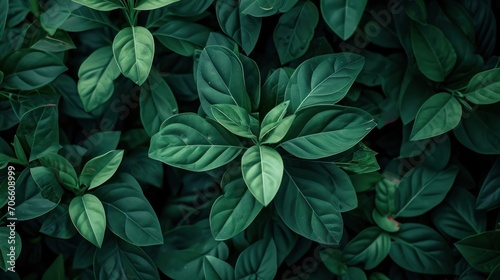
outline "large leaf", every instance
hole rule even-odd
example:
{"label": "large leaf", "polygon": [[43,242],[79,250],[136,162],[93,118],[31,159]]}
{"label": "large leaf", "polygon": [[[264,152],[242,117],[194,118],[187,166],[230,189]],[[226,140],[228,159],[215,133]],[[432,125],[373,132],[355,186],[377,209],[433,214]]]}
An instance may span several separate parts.
{"label": "large leaf", "polygon": [[166,47],[179,54],[185,56],[192,56],[195,54],[195,50],[203,48],[209,36],[211,29],[202,25],[187,21],[175,20],[170,20],[159,28],[158,30],[154,32],[154,36]]}
{"label": "large leaf", "polygon": [[470,80],[468,84],[464,94],[465,98],[473,103],[478,104],[492,104],[500,101],[500,69],[497,68],[489,70],[477,74]]}
{"label": "large leaf", "polygon": [[457,56],[453,47],[441,30],[434,26],[430,25],[413,24],[411,28],[411,42],[417,65],[421,72],[429,79],[436,82],[442,82],[450,74],[454,67],[457,60]]}
{"label": "large leaf", "polygon": [[222,130],[218,130],[216,127],[199,116],[191,113],[183,113],[172,117],[165,121],[162,125],[159,132],[152,137],[149,155],[152,158],[173,166],[195,171],[204,171],[213,169],[222,166],[234,159],[243,149],[243,148],[236,137]]}
{"label": "large leaf", "polygon": [[233,237],[247,228],[257,216],[263,207],[253,196],[250,192],[242,178],[238,178],[224,186],[224,194],[215,201],[211,209],[210,216],[210,226],[212,234],[216,240],[225,240]]}
{"label": "large leaf", "polygon": [[344,40],[346,40],[352,36],[356,30],[364,12],[368,0],[321,0],[321,11],[324,19],[330,28],[340,37]]}
{"label": "large leaf", "polygon": [[104,207],[106,213],[108,226],[111,231],[124,240],[136,246],[149,246],[163,244],[163,238],[162,233],[158,219],[152,207],[147,199],[144,195],[140,186],[134,178],[127,174],[121,174],[117,179],[109,182],[104,186],[92,193],[99,198]]}
{"label": "large leaf", "polygon": [[467,237],[455,243],[455,245],[460,252],[472,267],[480,271],[488,273],[492,271],[500,262],[500,231],[489,231]]}
{"label": "large leaf", "polygon": [[102,204],[98,198],[92,194],[85,194],[82,196],[73,197],[69,206],[69,214],[74,225],[80,234],[91,243],[100,248],[102,246],[106,227],[106,215]]}
{"label": "large leaf", "polygon": [[237,0],[219,0],[216,4],[216,13],[219,24],[222,30],[237,43],[242,47],[246,54],[250,54],[253,50],[257,42],[261,30],[262,22],[262,18],[253,17],[242,13]]}
{"label": "large leaf", "polygon": [[267,206],[274,198],[280,186],[282,180],[284,169],[283,161],[280,154],[272,148],[262,145],[254,145],[243,154],[241,166],[244,180],[250,191],[253,195],[262,205]]}
{"label": "large leaf", "polygon": [[110,11],[112,10],[124,8],[119,0],[72,0],[72,1],[91,8],[94,9],[101,11]]}
{"label": "large leaf", "polygon": [[6,59],[3,65],[2,71],[4,75],[2,86],[9,89],[31,90],[45,86],[55,79],[67,69],[63,62],[55,54],[35,49],[21,49],[10,54]]}
{"label": "large leaf", "polygon": [[462,145],[480,154],[500,154],[500,117],[496,114],[480,111],[473,112],[469,112],[463,116],[461,123],[454,131],[456,137]]}
{"label": "large leaf", "polygon": [[242,63],[235,53],[225,47],[217,46],[209,46],[204,49],[199,58],[197,74],[197,86],[202,108],[207,115],[212,116],[210,105],[217,104],[230,104],[239,106],[250,112],[251,107],[251,102],[246,90],[245,82]]}
{"label": "large leaf", "polygon": [[120,71],[113,56],[113,52],[111,46],[105,46],[93,52],[82,64],[78,72],[78,92],[82,101],[85,110],[88,112],[98,107],[110,99],[114,91],[114,80],[119,76]]}
{"label": "large leaf", "polygon": [[113,51],[116,62],[121,72],[124,76],[129,78],[138,85],[142,85],[149,75],[155,51],[153,36],[148,29],[138,26],[123,28],[115,37],[113,43]]}
{"label": "large leaf", "polygon": [[139,10],[151,10],[158,9],[176,2],[181,1],[179,0],[139,0],[137,4],[135,5],[134,9]]}
{"label": "large leaf", "polygon": [[449,247],[444,239],[436,232],[431,228],[420,224],[410,223],[401,224],[401,229],[397,234],[392,236],[394,240],[391,244],[389,255],[396,264],[407,270],[419,273],[425,271],[426,274],[441,275],[453,274],[453,256]]}
{"label": "large leaf", "polygon": [[361,109],[332,105],[329,106],[325,105],[308,108],[298,112],[296,117],[292,125],[295,129],[291,129],[281,145],[284,149],[295,156],[306,159],[316,159],[334,155],[347,150],[357,144],[376,125],[372,117],[367,113]]}
{"label": "large leaf", "polygon": [[290,101],[289,112],[295,112],[313,106],[334,104],[343,99],[363,67],[364,63],[364,58],[360,55],[348,53],[342,53],[340,54],[330,54],[318,56],[308,60],[301,64],[293,73],[287,85],[285,95],[285,99]]}
{"label": "large leaf", "polygon": [[235,267],[235,279],[274,279],[277,272],[277,255],[275,243],[272,239],[268,240],[263,239],[263,240],[258,241],[247,248],[239,255]]}
{"label": "large leaf", "polygon": [[417,113],[411,136],[411,140],[414,141],[425,139],[440,135],[449,131],[456,127],[459,124],[462,113],[462,109],[460,104],[455,97],[448,93],[443,92],[434,95],[425,102]]}
{"label": "large leaf", "polygon": [[87,162],[83,168],[79,178],[80,184],[84,185],[88,187],[88,189],[92,189],[101,185],[112,177],[118,168],[122,160],[123,156],[123,150],[113,150],[95,158],[94,158]]}
{"label": "large leaf", "polygon": [[377,227],[370,227],[361,232],[353,239],[348,242],[343,250],[343,255],[346,265],[356,265],[361,264],[365,270],[371,270],[380,264],[388,255],[391,245],[391,241],[389,235]]}
{"label": "large leaf", "polygon": [[500,157],[497,157],[497,159],[493,165],[484,181],[482,186],[479,192],[476,203],[476,208],[478,209],[489,210],[500,206],[500,188],[497,186],[500,182]]}
{"label": "large leaf", "polygon": [[401,181],[396,191],[396,206],[394,217],[411,217],[420,215],[425,213],[440,203],[445,197],[452,186],[458,172],[458,167],[451,167],[445,170],[437,171],[423,166],[419,166],[406,174]]}
{"label": "large leaf", "polygon": [[281,63],[285,64],[300,57],[305,54],[313,37],[315,29],[319,20],[319,15],[316,6],[310,1],[304,1],[295,6],[295,7],[281,16],[278,23],[275,28],[273,38]]}

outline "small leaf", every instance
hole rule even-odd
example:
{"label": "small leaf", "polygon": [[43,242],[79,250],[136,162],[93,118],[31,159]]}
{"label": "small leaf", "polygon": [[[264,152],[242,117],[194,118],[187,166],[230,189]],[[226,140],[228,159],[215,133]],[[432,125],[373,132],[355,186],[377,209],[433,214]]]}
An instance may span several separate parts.
{"label": "small leaf", "polygon": [[265,135],[264,136],[262,140],[262,144],[272,144],[280,142],[287,134],[292,126],[293,123],[295,119],[296,115],[291,115],[279,121],[277,125],[273,127],[271,131]]}
{"label": "small leaf", "polygon": [[115,37],[113,43],[113,51],[116,62],[122,74],[138,85],[142,85],[149,75],[155,51],[153,36],[148,29],[140,26],[123,28]]}
{"label": "small leaf", "polygon": [[238,106],[229,104],[217,104],[211,106],[211,112],[216,121],[229,131],[234,134],[242,137],[255,139],[257,137],[253,134],[252,127],[257,126],[258,121],[253,117],[244,109]]}
{"label": "small leaf", "polygon": [[471,102],[475,104],[485,105],[486,104],[492,104],[500,101],[500,69],[496,68],[497,69],[493,69],[478,73],[470,80],[464,93],[465,98]]}
{"label": "small leaf", "polygon": [[472,267],[482,272],[491,273],[500,262],[500,231],[488,231],[467,237],[455,243],[455,245],[460,252]]}
{"label": "small leaf", "polygon": [[267,146],[254,145],[243,154],[241,166],[244,180],[250,191],[253,195],[262,205],[266,206],[271,202],[278,191],[282,180],[284,168],[283,161],[280,154],[275,150]]}
{"label": "small leaf", "polygon": [[123,150],[113,150],[115,151],[110,151],[100,156],[94,158],[87,162],[83,168],[79,178],[80,183],[86,186],[89,190],[101,185],[111,178],[114,174],[118,168],[122,160],[123,156]]}
{"label": "small leaf", "polygon": [[340,37],[344,40],[346,40],[354,34],[363,15],[368,0],[349,1],[351,0],[321,0],[321,11],[324,19],[329,27]]}
{"label": "small leaf", "polygon": [[80,234],[91,243],[100,248],[102,245],[106,228],[106,215],[102,204],[98,198],[92,194],[85,194],[82,196],[73,197],[69,206],[69,211],[72,222]]}
{"label": "small leaf", "polygon": [[267,113],[262,121],[260,133],[259,138],[260,141],[272,130],[282,121],[285,116],[290,102],[288,101],[284,101],[275,107]]}

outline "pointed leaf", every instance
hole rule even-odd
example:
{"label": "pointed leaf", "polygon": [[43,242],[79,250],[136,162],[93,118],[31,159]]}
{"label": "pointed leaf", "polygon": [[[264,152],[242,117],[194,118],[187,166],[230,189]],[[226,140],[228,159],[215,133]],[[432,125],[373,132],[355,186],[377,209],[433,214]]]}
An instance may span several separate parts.
{"label": "pointed leaf", "polygon": [[343,255],[346,265],[356,265],[361,264],[365,270],[371,270],[380,264],[387,256],[391,246],[390,242],[391,242],[389,235],[377,227],[371,227],[362,231],[354,238],[347,243],[343,250]]}
{"label": "pointed leaf", "polygon": [[217,104],[211,106],[211,112],[216,121],[229,131],[232,133],[241,137],[250,138],[256,138],[252,131],[252,127],[257,126],[258,121],[253,117],[244,109],[238,106],[229,104]]}
{"label": "pointed leaf", "polygon": [[87,186],[89,190],[101,185],[112,177],[118,168],[122,160],[123,156],[123,150],[113,150],[115,151],[110,151],[87,162],[83,168],[79,178],[81,184]]}
{"label": "pointed leaf", "polygon": [[206,256],[203,262],[203,266],[205,279],[222,280],[234,280],[234,271],[233,267],[224,261],[212,256]]}
{"label": "pointed leaf", "polygon": [[277,255],[275,243],[272,239],[268,240],[263,239],[254,243],[243,251],[238,258],[235,267],[235,278],[238,279],[254,278],[259,279],[274,279],[277,272]]}
{"label": "pointed leaf", "polygon": [[472,267],[482,272],[488,273],[493,271],[500,262],[500,231],[489,231],[467,237],[455,243],[455,245],[460,252]]}
{"label": "pointed leaf", "polygon": [[497,158],[484,181],[482,186],[479,192],[476,203],[476,208],[483,210],[489,210],[500,206],[500,189],[498,186],[500,182],[500,157]]}
{"label": "pointed leaf", "polygon": [[346,40],[354,34],[363,15],[368,0],[359,0],[355,1],[351,0],[321,0],[321,10],[323,17],[330,28],[340,37],[344,40]]}
{"label": "pointed leaf", "polygon": [[106,215],[102,204],[98,198],[92,194],[85,194],[82,196],[73,197],[69,206],[69,211],[72,222],[80,234],[91,243],[100,248],[102,245],[106,228]]}
{"label": "pointed leaf", "polygon": [[478,104],[492,104],[500,101],[500,69],[496,68],[497,69],[493,69],[478,73],[470,80],[465,91],[464,95],[466,99],[473,103]]}

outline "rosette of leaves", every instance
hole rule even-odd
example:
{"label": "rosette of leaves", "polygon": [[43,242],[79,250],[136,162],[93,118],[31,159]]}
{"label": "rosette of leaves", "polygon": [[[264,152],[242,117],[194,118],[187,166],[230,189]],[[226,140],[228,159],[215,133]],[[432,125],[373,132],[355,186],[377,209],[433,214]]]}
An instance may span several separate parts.
{"label": "rosette of leaves", "polygon": [[335,163],[333,157],[356,146],[375,125],[372,116],[360,109],[336,105],[346,94],[363,66],[364,60],[359,55],[344,53],[319,56],[304,62],[293,71],[281,68],[272,72],[261,88],[259,69],[251,59],[222,46],[208,46],[201,53],[197,68],[197,86],[201,104],[199,113],[180,113],[163,122],[159,132],[152,137],[149,153],[150,157],[175,167],[197,172],[208,171],[232,165],[222,179],[223,194],[215,201],[210,214],[211,231],[216,240],[230,239],[246,229],[263,209],[274,204],[279,216],[288,227],[298,234],[323,244],[338,244],[342,235],[343,225],[341,213],[357,207],[356,195],[349,178]]}

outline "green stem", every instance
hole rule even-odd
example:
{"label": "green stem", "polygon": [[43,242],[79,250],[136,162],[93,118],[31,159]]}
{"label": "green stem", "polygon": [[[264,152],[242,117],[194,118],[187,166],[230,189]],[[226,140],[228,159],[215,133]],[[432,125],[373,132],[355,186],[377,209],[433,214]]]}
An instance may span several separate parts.
{"label": "green stem", "polygon": [[29,2],[31,10],[37,19],[38,17],[39,19],[40,13],[40,8],[39,10],[38,0],[29,0]]}

